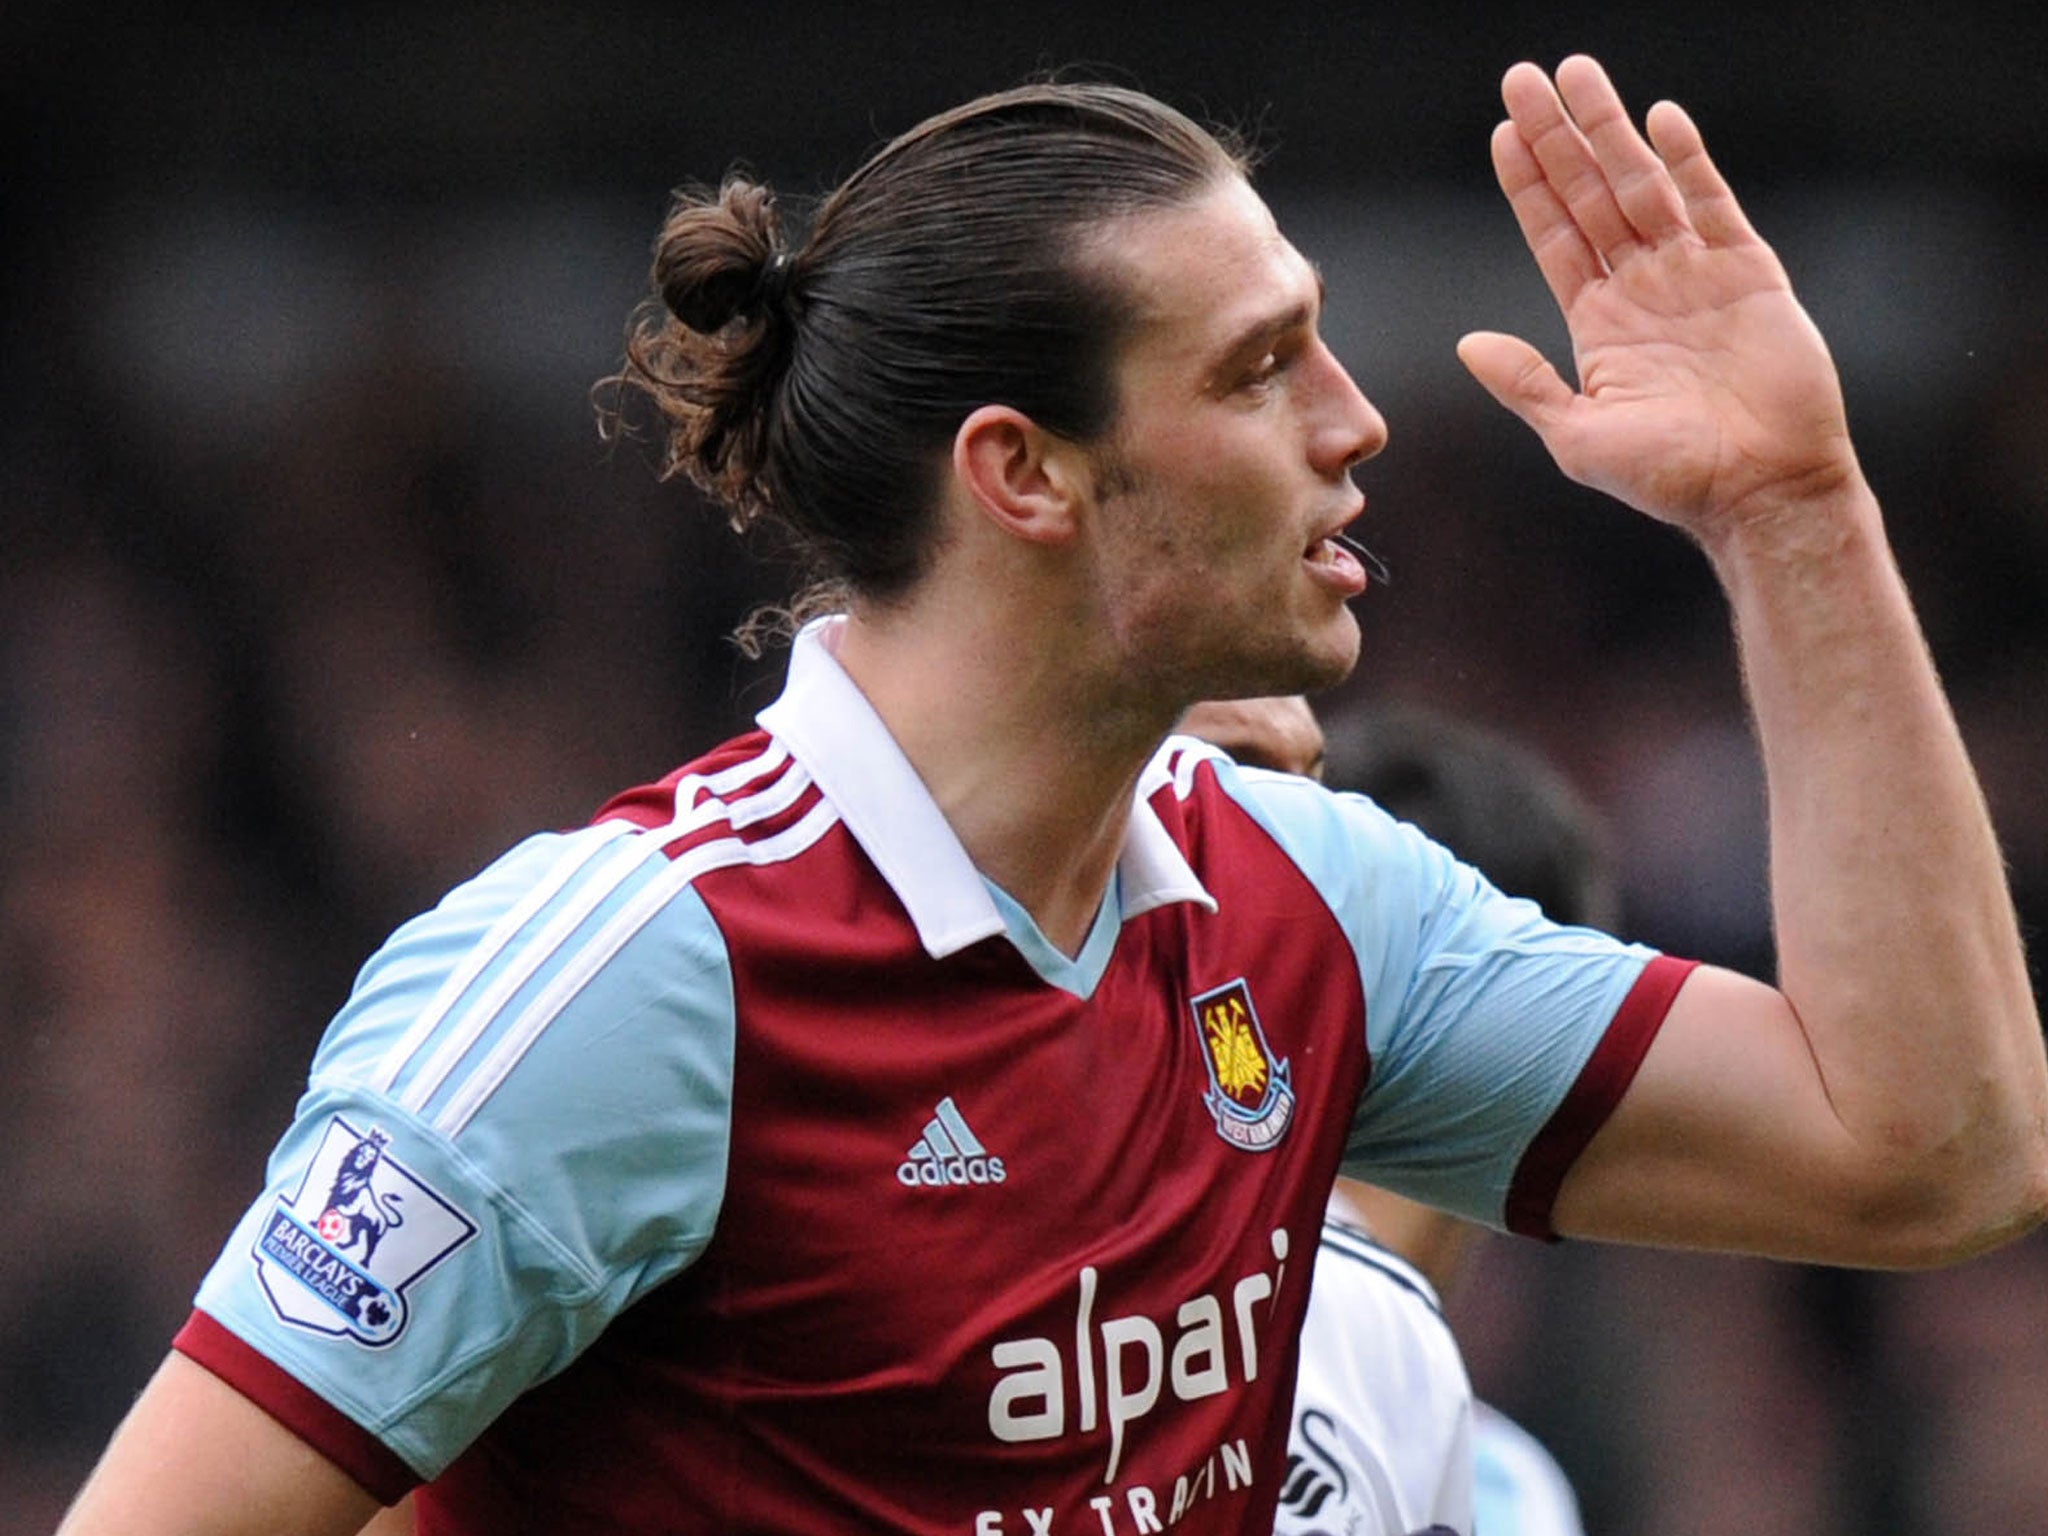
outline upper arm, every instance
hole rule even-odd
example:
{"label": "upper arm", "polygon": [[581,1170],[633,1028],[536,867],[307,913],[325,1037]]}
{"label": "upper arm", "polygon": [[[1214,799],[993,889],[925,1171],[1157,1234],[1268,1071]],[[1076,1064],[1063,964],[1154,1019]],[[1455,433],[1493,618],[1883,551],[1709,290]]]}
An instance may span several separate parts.
{"label": "upper arm", "polygon": [[529,843],[400,932],[370,960],[322,1047],[296,1121],[274,1154],[266,1184],[204,1282],[179,1348],[279,1418],[368,1489],[389,1498],[440,1472],[515,1399],[572,1362],[624,1308],[691,1262],[709,1239],[723,1196],[730,1101],[732,994],[721,941],[700,899],[673,879],[657,848],[588,837]]}
{"label": "upper arm", "polygon": [[1761,982],[1716,967],[1700,966],[1685,980],[1625,1095],[1564,1178],[1554,1209],[1554,1227],[1570,1235],[1700,1248],[1728,1249],[1810,1261],[1876,1264],[1913,1262],[1912,1212],[1887,1205],[1866,1173],[1872,1163],[1838,1119],[1798,1015],[1783,994]]}
{"label": "upper arm", "polygon": [[377,1501],[337,1467],[236,1390],[184,1356],[171,1354],[132,1409],[61,1527],[59,1536],[144,1536],[156,1532],[203,1536],[339,1536],[358,1531],[377,1509]]}

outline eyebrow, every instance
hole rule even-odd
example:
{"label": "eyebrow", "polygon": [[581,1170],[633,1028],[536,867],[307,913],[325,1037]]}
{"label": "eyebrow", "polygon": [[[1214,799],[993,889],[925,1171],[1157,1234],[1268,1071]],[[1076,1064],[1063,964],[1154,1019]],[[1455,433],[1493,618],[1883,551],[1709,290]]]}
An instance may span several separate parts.
{"label": "eyebrow", "polygon": [[1281,312],[1260,317],[1246,324],[1219,349],[1211,380],[1253,349],[1276,337],[1311,323],[1321,313],[1327,293],[1326,282],[1319,266],[1309,261],[1309,269],[1315,280],[1315,296],[1313,300],[1296,303]]}

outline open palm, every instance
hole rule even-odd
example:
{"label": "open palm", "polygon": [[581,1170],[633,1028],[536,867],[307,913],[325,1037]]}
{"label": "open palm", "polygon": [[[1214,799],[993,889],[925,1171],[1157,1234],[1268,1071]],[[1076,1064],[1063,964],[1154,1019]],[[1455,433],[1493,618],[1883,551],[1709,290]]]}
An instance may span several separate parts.
{"label": "open palm", "polygon": [[1836,374],[1821,337],[1793,295],[1780,262],[1749,224],[1684,111],[1665,101],[1650,109],[1647,139],[1633,127],[1605,73],[1588,57],[1565,59],[1552,82],[1534,65],[1517,64],[1502,82],[1509,115],[1492,137],[1494,166],[1530,248],[1568,324],[1579,378],[1574,391],[1529,343],[1484,331],[1463,338],[1460,357],[1488,391],[1532,426],[1567,475],[1704,538],[1795,497],[1834,487],[1856,472]]}

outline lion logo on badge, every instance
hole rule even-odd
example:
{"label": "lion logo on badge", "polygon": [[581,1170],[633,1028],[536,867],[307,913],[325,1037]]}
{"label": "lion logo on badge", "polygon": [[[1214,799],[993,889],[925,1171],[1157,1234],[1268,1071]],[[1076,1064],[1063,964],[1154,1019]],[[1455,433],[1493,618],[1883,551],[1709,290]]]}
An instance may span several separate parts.
{"label": "lion logo on badge", "polygon": [[389,1345],[403,1332],[411,1312],[406,1290],[469,1239],[478,1229],[464,1214],[389,1153],[390,1136],[379,1127],[361,1133],[337,1115],[331,1119],[295,1194],[278,1198],[251,1251],[260,1282],[278,1317],[297,1327],[374,1346]]}

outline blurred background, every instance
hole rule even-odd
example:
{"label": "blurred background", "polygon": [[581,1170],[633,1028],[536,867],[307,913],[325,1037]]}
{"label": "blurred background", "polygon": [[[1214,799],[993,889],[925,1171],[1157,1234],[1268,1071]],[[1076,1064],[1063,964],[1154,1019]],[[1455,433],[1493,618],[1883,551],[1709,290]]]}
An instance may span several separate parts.
{"label": "blurred background", "polygon": [[[0,22],[5,280],[0,310],[0,1124],[0,1530],[46,1530],[159,1357],[288,1116],[313,1045],[361,959],[390,928],[532,828],[578,824],[614,789],[651,778],[751,720],[780,669],[744,662],[724,636],[786,581],[682,491],[655,486],[645,448],[598,443],[586,392],[614,364],[670,188],[744,161],[789,194],[822,193],[881,140],[936,108],[1051,66],[1088,65],[1254,134],[1281,223],[1328,276],[1330,339],[1392,424],[1359,531],[1393,571],[1365,600],[1366,661],[1325,709],[1422,702],[1510,731],[1562,768],[1606,817],[1624,870],[1628,933],[1689,955],[1769,970],[1760,791],[1719,596],[1684,541],[1562,481],[1529,436],[1461,374],[1451,346],[1466,328],[1517,329],[1564,357],[1545,293],[1493,188],[1484,150],[1507,63],[1595,51],[1638,111],[1660,94],[1686,102],[1833,344],[1860,444],[1996,810],[2031,936],[2048,908],[2048,22],[2040,8],[1492,4],[1036,5],[540,4],[134,10],[18,1]],[[1545,1438],[1575,1478],[1592,1536],[2048,1530],[2048,1252],[2038,1238],[1954,1272],[1902,1277],[1496,1241],[1454,1304],[1481,1391]]]}

